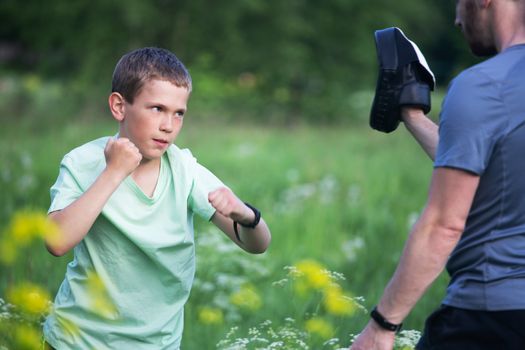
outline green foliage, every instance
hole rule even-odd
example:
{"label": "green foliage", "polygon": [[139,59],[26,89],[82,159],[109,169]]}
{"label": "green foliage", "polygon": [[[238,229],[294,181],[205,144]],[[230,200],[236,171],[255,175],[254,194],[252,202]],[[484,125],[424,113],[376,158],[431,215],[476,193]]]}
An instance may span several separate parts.
{"label": "green foliage", "polygon": [[[472,61],[459,33],[453,29],[453,4],[446,2],[402,2],[385,0],[316,2],[304,0],[282,1],[277,0],[225,1],[212,2],[204,0],[128,0],[102,1],[72,0],[28,1],[3,0],[0,4],[1,63],[5,70],[25,74],[29,71],[46,81],[50,78],[67,81],[67,98],[81,101],[96,112],[106,107],[103,95],[109,91],[113,67],[122,54],[139,46],[161,46],[173,50],[190,69],[195,78],[195,97],[192,103],[195,110],[208,118],[215,118],[218,113],[236,119],[240,118],[291,125],[306,120],[316,123],[332,123],[358,118],[350,103],[355,95],[372,88],[376,78],[377,66],[373,35],[375,30],[392,26],[400,26],[409,37],[419,44],[436,73],[440,84],[446,86],[452,75]],[[96,92],[100,99],[85,101],[86,89]]]}

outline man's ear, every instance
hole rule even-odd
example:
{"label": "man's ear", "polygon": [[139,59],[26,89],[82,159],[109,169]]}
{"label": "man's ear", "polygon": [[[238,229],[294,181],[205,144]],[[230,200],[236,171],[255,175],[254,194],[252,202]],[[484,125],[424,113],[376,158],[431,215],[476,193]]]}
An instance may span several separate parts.
{"label": "man's ear", "polygon": [[109,107],[112,114],[115,119],[120,122],[124,120],[125,113],[125,100],[123,96],[119,93],[117,92],[112,92],[109,97]]}

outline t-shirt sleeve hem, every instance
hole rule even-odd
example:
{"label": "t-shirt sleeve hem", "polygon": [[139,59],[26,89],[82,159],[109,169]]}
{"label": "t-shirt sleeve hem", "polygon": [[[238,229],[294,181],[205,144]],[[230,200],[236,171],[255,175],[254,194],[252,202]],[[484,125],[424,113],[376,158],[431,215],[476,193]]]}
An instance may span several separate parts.
{"label": "t-shirt sleeve hem", "polygon": [[458,170],[460,170],[476,175],[481,176],[483,172],[482,169],[481,169],[474,167],[470,167],[463,165],[456,164],[450,163],[436,163],[438,162],[434,163],[434,169],[439,168],[450,168]]}
{"label": "t-shirt sleeve hem", "polygon": [[210,221],[216,212],[216,209],[212,207],[211,208],[204,213],[203,213],[202,217],[207,221]]}
{"label": "t-shirt sleeve hem", "polygon": [[47,214],[51,214],[50,213],[62,210],[71,204],[73,201],[69,202],[71,203],[64,202],[56,203],[52,203],[47,212]]}

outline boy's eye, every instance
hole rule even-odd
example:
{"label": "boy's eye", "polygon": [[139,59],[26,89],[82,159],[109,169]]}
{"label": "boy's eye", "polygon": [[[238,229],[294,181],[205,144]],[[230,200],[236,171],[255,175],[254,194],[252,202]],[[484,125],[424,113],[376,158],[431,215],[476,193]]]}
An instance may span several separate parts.
{"label": "boy's eye", "polygon": [[152,110],[156,112],[162,112],[162,107],[157,106],[153,106],[155,107],[152,107]]}
{"label": "boy's eye", "polygon": [[177,110],[176,115],[178,118],[183,118],[185,113],[184,111],[178,111]]}

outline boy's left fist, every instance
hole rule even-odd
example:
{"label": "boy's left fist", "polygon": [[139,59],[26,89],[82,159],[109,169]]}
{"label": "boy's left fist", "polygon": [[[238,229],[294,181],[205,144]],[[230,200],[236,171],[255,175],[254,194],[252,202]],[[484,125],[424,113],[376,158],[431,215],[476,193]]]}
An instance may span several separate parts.
{"label": "boy's left fist", "polygon": [[220,214],[240,223],[250,223],[255,219],[255,215],[252,210],[247,207],[228,187],[221,187],[208,194],[208,199],[210,203]]}

